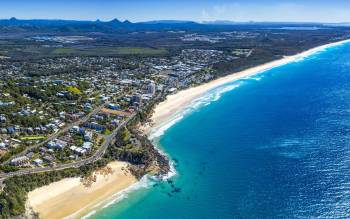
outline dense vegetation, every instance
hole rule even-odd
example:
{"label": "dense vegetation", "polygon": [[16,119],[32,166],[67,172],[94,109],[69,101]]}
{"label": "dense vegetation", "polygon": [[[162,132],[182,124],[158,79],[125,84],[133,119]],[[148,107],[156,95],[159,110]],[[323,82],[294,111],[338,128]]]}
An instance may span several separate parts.
{"label": "dense vegetation", "polygon": [[[41,187],[68,177],[82,177],[90,175],[93,171],[106,165],[111,161],[116,160],[127,161],[133,165],[129,168],[136,177],[141,178],[145,173],[152,172],[158,174],[163,174],[169,171],[169,167],[168,160],[157,151],[149,140],[145,137],[141,136],[134,132],[131,132],[126,128],[120,132],[116,138],[115,144],[110,146],[105,154],[104,158],[94,163],[83,166],[77,169],[72,169],[27,175],[13,177],[5,180],[4,183],[6,185],[0,195],[0,218],[10,218],[15,216],[22,215],[25,211],[25,204],[27,197],[27,193],[37,188]],[[131,138],[137,139],[140,143],[139,145],[132,145]],[[137,118],[134,123],[141,121],[140,118],[144,118],[145,114],[141,113],[143,116],[135,117]],[[10,167],[4,167],[3,171],[14,171],[5,169]],[[148,109],[152,109],[150,106]]]}
{"label": "dense vegetation", "polygon": [[[67,90],[68,94],[64,96],[65,100],[76,100],[82,98],[84,92],[88,87],[88,83],[80,82],[76,85],[67,87],[62,85],[48,86],[39,83],[41,76],[61,76],[73,74],[77,76],[84,76],[87,72],[97,71],[107,64],[113,64],[115,70],[136,69],[140,59],[146,57],[171,57],[186,49],[218,50],[226,54],[231,54],[238,49],[253,49],[252,54],[248,57],[243,56],[233,60],[223,60],[211,66],[217,77],[276,59],[286,55],[290,55],[326,43],[348,38],[350,34],[350,28],[329,27],[325,28],[317,24],[321,29],[304,30],[300,29],[292,30],[280,29],[286,24],[256,25],[202,25],[191,22],[170,24],[156,24],[148,23],[132,24],[128,22],[113,21],[100,23],[90,22],[40,21],[20,21],[14,19],[7,21],[0,21],[0,56],[7,56],[12,59],[1,59],[0,70],[6,70],[6,65],[21,66],[27,79],[22,81],[3,80],[3,93],[8,93],[9,97],[2,97],[2,101],[11,101],[10,97],[16,99],[16,104],[0,107],[0,114],[5,114],[10,122],[27,127],[34,127],[47,124],[47,121],[36,116],[28,116],[12,115],[20,110],[28,104],[34,104],[38,102],[60,102],[57,93]],[[140,177],[149,172],[164,173],[169,170],[169,164],[165,157],[158,152],[147,138],[133,131],[135,125],[148,119],[155,103],[151,103],[136,116],[125,129],[118,133],[114,144],[109,147],[103,159],[76,169],[72,169],[12,177],[4,180],[5,188],[0,194],[0,218],[10,218],[23,214],[25,210],[25,204],[28,192],[40,187],[67,177],[84,177],[113,160],[119,160],[126,161],[132,164],[131,170],[135,176]],[[62,58],[76,56],[110,57],[115,56],[124,58],[112,63],[93,63],[89,66],[82,65],[77,68],[76,63],[64,65],[59,68],[40,68],[45,64],[53,62]],[[31,38],[45,35],[53,36],[57,35],[72,36],[80,35],[84,40],[73,43],[58,42],[50,40],[43,42],[36,41]],[[188,34],[198,34],[207,37],[220,37],[231,32],[236,38],[224,38],[216,42],[194,40],[190,41],[182,40]],[[25,148],[19,147],[2,157],[2,162]],[[58,112],[67,107],[61,104],[56,104],[53,112]],[[8,166],[2,166],[2,172],[8,172],[15,171],[14,167]],[[305,26],[315,26],[315,24],[299,24]],[[90,40],[87,47],[86,39]]]}
{"label": "dense vegetation", "polygon": [[6,185],[4,189],[0,195],[0,218],[9,218],[23,214],[25,211],[25,204],[27,197],[27,193],[37,188],[60,180],[64,178],[71,177],[76,177],[87,176],[91,174],[93,170],[104,166],[108,163],[108,159],[102,159],[94,163],[83,166],[78,169],[68,169],[60,171],[32,174],[30,175],[16,176],[5,180],[4,183]]}

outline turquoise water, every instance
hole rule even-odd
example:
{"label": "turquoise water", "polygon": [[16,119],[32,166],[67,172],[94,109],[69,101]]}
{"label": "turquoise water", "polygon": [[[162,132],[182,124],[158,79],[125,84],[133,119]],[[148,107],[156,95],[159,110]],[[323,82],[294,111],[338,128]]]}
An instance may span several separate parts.
{"label": "turquoise water", "polygon": [[174,161],[177,173],[170,181],[159,183],[145,180],[140,184],[149,186],[126,195],[129,197],[107,207],[95,214],[91,218],[136,218],[309,218],[350,218],[350,44],[331,48],[302,60],[273,69],[261,74],[226,85],[208,93],[179,121],[168,129],[158,140],[162,148]]}

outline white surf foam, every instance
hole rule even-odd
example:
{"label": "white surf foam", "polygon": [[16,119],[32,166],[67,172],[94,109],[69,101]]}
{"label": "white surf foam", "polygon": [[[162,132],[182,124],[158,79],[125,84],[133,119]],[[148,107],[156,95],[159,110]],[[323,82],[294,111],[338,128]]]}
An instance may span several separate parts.
{"label": "white surf foam", "polygon": [[159,126],[153,128],[149,136],[149,139],[152,140],[156,139],[164,135],[165,131],[167,130],[183,119],[185,116],[199,109],[204,106],[207,106],[214,102],[219,100],[222,96],[223,94],[233,90],[241,86],[243,82],[241,81],[237,81],[231,84],[226,84],[222,86],[215,88],[212,90],[208,92],[201,97],[194,100],[187,106],[186,107],[181,109],[171,118]]}
{"label": "white surf foam", "polygon": [[81,219],[85,219],[89,218],[93,215],[96,214],[96,211],[93,211],[89,213],[81,218]]}
{"label": "white surf foam", "polygon": [[[147,176],[142,177],[141,180],[125,189],[118,192],[112,196],[111,197],[109,202],[105,203],[100,203],[94,206],[94,208],[99,209],[103,209],[115,204],[123,200],[124,199],[128,198],[128,194],[140,189],[149,188],[154,184],[154,180],[151,180],[149,176],[145,175]],[[98,211],[94,210],[81,218],[86,219],[87,219],[97,213],[97,212]]]}
{"label": "white surf foam", "polygon": [[[164,135],[165,131],[180,121],[188,114],[201,107],[206,106],[220,99],[224,93],[231,91],[237,88],[242,84],[242,80],[252,79],[253,80],[260,81],[264,76],[256,76],[262,73],[269,71],[270,69],[266,69],[261,71],[260,71],[251,76],[248,76],[232,83],[232,82],[213,89],[201,97],[195,100],[185,108],[179,111],[175,116],[165,123],[160,126],[154,128],[149,136],[149,139],[152,140],[156,139]],[[144,188],[148,188],[152,186],[157,180],[166,180],[176,175],[177,173],[175,167],[174,162],[170,160],[170,171],[166,174],[160,177],[152,177],[147,175],[143,177],[140,181],[125,189],[112,196],[113,200],[104,205],[103,208],[106,208],[128,197],[128,193]],[[350,42],[350,39],[342,42],[316,49],[299,57],[291,62],[299,62],[304,60],[317,53],[319,53],[331,47],[342,45],[346,43]],[[90,217],[96,213],[96,211],[93,211],[81,218],[86,219]],[[163,155],[169,157],[167,154],[158,148],[155,148]],[[271,68],[271,69],[276,67],[280,66],[275,66]],[[288,64],[286,63],[281,65]]]}

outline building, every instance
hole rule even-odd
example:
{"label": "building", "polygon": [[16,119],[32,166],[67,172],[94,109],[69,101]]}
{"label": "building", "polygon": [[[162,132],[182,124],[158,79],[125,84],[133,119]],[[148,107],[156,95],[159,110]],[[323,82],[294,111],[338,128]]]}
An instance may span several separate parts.
{"label": "building", "polygon": [[147,87],[147,94],[154,95],[156,91],[156,86],[154,82],[152,82],[148,84]]}
{"label": "building", "polygon": [[93,133],[90,131],[86,131],[84,135],[84,141],[88,141],[87,142],[92,140],[93,136]]}
{"label": "building", "polygon": [[88,142],[84,142],[82,148],[86,150],[87,151],[91,151],[93,144],[94,143]]}
{"label": "building", "polygon": [[1,123],[5,123],[7,120],[5,116],[4,115],[0,115],[0,121]]}
{"label": "building", "polygon": [[24,166],[29,164],[29,158],[25,156],[20,156],[22,157],[19,157],[12,159],[10,163],[12,164],[10,165],[19,166]]}
{"label": "building", "polygon": [[51,149],[60,149],[60,150],[65,148],[68,144],[68,143],[64,141],[59,139],[54,139],[56,140],[50,141],[47,145],[47,147]]}
{"label": "building", "polygon": [[75,154],[76,153],[79,155],[83,155],[87,153],[87,150],[79,147],[78,146],[75,150]]}
{"label": "building", "polygon": [[72,146],[71,145],[70,150],[74,151],[78,148],[76,146]]}
{"label": "building", "polygon": [[49,155],[45,156],[44,155],[43,159],[45,162],[50,163],[54,162],[55,158],[53,156]]}
{"label": "building", "polygon": [[69,130],[74,133],[79,133],[80,127],[78,126],[74,126]]}
{"label": "building", "polygon": [[34,160],[33,163],[35,165],[39,166],[43,164],[43,160],[42,160],[38,158]]}
{"label": "building", "polygon": [[92,123],[85,123],[84,126],[86,128],[95,129],[93,130],[100,131],[104,131],[105,129],[105,127],[101,125],[99,125],[99,124],[95,122],[90,122]]}
{"label": "building", "polygon": [[4,142],[0,142],[0,149],[6,149],[6,144]]}
{"label": "building", "polygon": [[112,103],[108,104],[107,108],[108,108],[112,110],[119,110],[120,108],[121,107],[117,104],[113,104]]}
{"label": "building", "polygon": [[134,106],[138,107],[142,105],[142,98],[141,94],[138,93],[134,94],[131,98],[131,105]]}

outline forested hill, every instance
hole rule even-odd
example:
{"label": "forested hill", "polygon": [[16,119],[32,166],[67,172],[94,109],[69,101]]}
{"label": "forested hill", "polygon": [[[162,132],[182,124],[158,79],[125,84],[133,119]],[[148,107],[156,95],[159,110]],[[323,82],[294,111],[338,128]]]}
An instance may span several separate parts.
{"label": "forested hill", "polygon": [[261,23],[247,22],[249,23],[219,22],[199,23],[191,21],[165,20],[142,22],[133,23],[127,20],[123,21],[116,19],[109,21],[99,21],[101,20],[91,21],[65,20],[32,19],[30,20],[24,20],[13,18],[9,19],[4,19],[0,20],[0,32],[14,32],[20,31],[24,32],[37,31],[49,32],[53,31],[58,32],[117,32],[140,31],[171,31],[169,30],[178,31],[182,30],[185,31],[229,31],[235,29],[251,29],[271,27],[276,28],[285,26],[292,27],[324,27],[324,25],[319,23],[268,23],[270,22]]}

